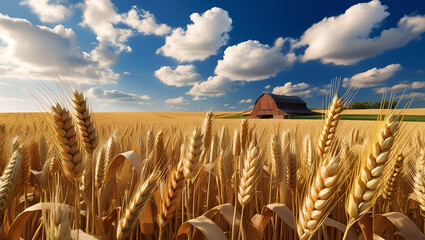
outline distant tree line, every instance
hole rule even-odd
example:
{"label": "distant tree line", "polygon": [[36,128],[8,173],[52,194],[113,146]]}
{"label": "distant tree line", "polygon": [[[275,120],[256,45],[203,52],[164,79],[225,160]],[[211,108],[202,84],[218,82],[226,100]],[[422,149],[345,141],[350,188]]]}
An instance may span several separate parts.
{"label": "distant tree line", "polygon": [[396,101],[389,101],[377,102],[365,101],[363,102],[352,102],[349,106],[348,108],[353,109],[377,109],[381,108],[381,107],[385,109],[389,107],[390,109],[394,109],[396,107],[397,103]]}

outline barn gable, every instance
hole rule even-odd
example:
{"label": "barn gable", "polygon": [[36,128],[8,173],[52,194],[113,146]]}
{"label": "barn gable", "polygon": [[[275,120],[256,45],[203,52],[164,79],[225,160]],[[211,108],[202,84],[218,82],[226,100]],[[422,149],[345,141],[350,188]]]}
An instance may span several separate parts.
{"label": "barn gable", "polygon": [[310,111],[307,107],[305,102],[300,98],[296,96],[290,96],[271,94],[267,93],[263,93],[256,101],[250,117],[253,118],[285,118],[285,116],[289,117],[292,115],[312,115],[317,113]]}

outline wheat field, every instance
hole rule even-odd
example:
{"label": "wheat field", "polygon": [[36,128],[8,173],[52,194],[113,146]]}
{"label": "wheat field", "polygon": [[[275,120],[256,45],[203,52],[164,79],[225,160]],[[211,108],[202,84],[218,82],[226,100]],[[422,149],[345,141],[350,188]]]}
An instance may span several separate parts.
{"label": "wheat field", "polygon": [[218,119],[213,112],[178,113],[92,113],[88,107],[86,97],[76,90],[66,103],[56,103],[47,113],[0,113],[0,197],[1,239],[239,239],[247,240],[256,239],[424,239],[425,183],[425,123],[403,122],[402,117],[386,109],[380,122],[339,120],[343,112],[344,99],[335,96],[322,120]]}

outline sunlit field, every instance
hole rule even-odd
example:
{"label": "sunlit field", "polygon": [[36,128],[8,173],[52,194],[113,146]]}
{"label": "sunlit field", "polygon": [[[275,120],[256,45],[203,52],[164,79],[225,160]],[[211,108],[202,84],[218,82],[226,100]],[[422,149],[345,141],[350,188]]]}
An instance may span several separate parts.
{"label": "sunlit field", "polygon": [[386,109],[380,121],[359,121],[341,120],[343,99],[335,97],[323,119],[312,120],[296,119],[225,119],[216,117],[229,113],[197,112],[117,113],[91,113],[87,108],[84,95],[76,92],[69,103],[74,109],[68,109],[59,104],[52,107],[51,113],[0,113],[1,124],[0,197],[1,237],[5,239],[195,239],[401,239],[424,239],[424,144],[425,123],[403,122],[401,117]]}

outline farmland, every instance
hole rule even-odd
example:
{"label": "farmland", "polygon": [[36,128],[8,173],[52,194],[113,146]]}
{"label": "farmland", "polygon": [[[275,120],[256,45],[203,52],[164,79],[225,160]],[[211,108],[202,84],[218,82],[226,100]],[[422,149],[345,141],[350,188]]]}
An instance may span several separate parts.
{"label": "farmland", "polygon": [[[122,113],[92,113],[72,114],[57,105],[53,113],[1,113],[2,130],[1,149],[3,153],[0,166],[2,172],[0,196],[0,215],[3,220],[0,237],[8,239],[30,238],[67,239],[48,237],[55,233],[73,238],[92,239],[96,236],[105,239],[203,239],[293,239],[298,237],[302,239],[356,239],[361,236],[368,240],[375,233],[375,238],[402,239],[394,234],[396,230],[407,239],[423,238],[424,219],[422,212],[425,208],[423,186],[424,142],[425,122],[397,122],[401,119],[389,114],[381,121],[355,121],[340,119],[340,108],[331,107],[326,120],[290,119],[281,120],[265,119],[237,119],[215,118],[229,113],[184,112]],[[373,222],[379,227],[373,230],[368,223]],[[363,188],[355,185],[367,182]],[[361,171],[372,171],[368,175]]]}

